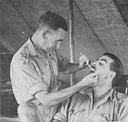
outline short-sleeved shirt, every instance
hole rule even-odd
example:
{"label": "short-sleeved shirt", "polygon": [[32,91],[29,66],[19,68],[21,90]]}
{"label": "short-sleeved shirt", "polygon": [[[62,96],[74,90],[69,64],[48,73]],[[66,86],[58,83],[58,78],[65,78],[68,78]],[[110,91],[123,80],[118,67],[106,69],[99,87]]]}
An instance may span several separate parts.
{"label": "short-sleeved shirt", "polygon": [[[42,92],[46,92],[51,93],[49,92],[57,91],[60,85],[59,81],[57,80],[58,78],[59,71],[65,71],[66,67],[67,67],[68,61],[66,58],[64,58],[55,50],[54,49],[48,52],[45,52],[43,49],[42,52],[38,52],[38,51],[30,39],[28,39],[28,41],[17,51],[13,57],[11,64],[10,71],[11,80],[12,84],[13,91],[17,101],[20,104],[29,101],[31,101],[37,104],[41,104],[40,103],[35,97],[35,94],[41,91]],[[51,116],[49,112],[52,111],[51,109],[53,109],[54,112],[56,108],[56,106],[49,110],[46,110],[47,115]]]}
{"label": "short-sleeved shirt", "polygon": [[93,95],[91,91],[90,93],[85,95],[80,93],[76,93],[72,98],[73,99],[66,101],[68,102],[64,102],[62,106],[59,111],[58,111],[54,117],[54,119],[60,120],[62,122],[98,122],[115,121],[113,122],[119,121],[123,122],[121,121],[127,122],[128,120],[128,99],[126,95],[119,93],[112,89],[107,94],[107,95],[93,104]]}

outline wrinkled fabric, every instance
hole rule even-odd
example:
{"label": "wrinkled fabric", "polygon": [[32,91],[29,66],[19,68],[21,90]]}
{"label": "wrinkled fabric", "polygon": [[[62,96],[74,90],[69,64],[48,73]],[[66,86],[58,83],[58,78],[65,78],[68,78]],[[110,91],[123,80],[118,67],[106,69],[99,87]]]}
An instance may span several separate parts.
{"label": "wrinkled fabric", "polygon": [[[50,92],[57,91],[60,86],[60,82],[58,80],[58,72],[61,71],[65,70],[67,66],[66,65],[68,64],[68,60],[59,55],[57,51],[55,50],[54,49],[48,52],[42,51],[40,54],[38,51],[30,40],[29,38],[28,41],[17,51],[13,57],[11,64],[10,71],[11,80],[12,84],[13,91],[15,96],[18,103],[21,104],[25,102],[30,101],[36,104],[41,111],[42,115],[42,116],[46,118],[46,120],[51,119],[53,114],[55,113],[57,106],[53,107],[49,109],[44,108],[39,101],[35,98],[35,94],[36,94],[39,92]],[[58,65],[62,65],[60,69]]]}
{"label": "wrinkled fabric", "polygon": [[80,93],[75,94],[71,99],[66,102],[64,102],[61,108],[56,114],[54,117],[54,119],[60,120],[62,122],[105,122],[110,121],[108,122],[115,121],[122,121],[127,122],[128,120],[128,99],[126,95],[119,93],[112,89],[112,90],[100,100],[98,100],[94,105],[93,102],[93,95],[91,91],[88,95],[84,95]]}

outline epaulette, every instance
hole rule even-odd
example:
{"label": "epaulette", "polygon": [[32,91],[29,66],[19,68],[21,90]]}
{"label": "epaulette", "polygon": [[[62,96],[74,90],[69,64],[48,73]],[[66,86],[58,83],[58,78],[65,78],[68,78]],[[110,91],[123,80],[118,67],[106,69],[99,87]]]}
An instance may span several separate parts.
{"label": "epaulette", "polygon": [[117,92],[116,94],[118,101],[122,102],[123,101],[127,99],[128,101],[128,96],[125,94]]}
{"label": "epaulette", "polygon": [[29,60],[29,50],[27,44],[23,49],[21,53],[23,64],[27,64]]}

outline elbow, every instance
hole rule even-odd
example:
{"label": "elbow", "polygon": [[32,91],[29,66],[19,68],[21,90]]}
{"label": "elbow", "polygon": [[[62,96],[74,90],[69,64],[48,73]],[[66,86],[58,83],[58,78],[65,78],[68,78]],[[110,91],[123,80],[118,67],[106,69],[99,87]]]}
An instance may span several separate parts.
{"label": "elbow", "polygon": [[39,92],[41,93],[36,94],[36,97],[44,107],[48,109],[54,106],[52,106],[53,104],[53,100],[52,102],[50,95],[49,97],[49,93],[45,93]]}

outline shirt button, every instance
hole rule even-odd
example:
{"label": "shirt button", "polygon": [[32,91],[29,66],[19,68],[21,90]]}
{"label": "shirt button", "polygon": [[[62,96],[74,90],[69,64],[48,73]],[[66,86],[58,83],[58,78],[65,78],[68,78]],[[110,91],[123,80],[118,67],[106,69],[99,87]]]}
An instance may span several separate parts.
{"label": "shirt button", "polygon": [[49,53],[50,58],[51,57],[51,53]]}

